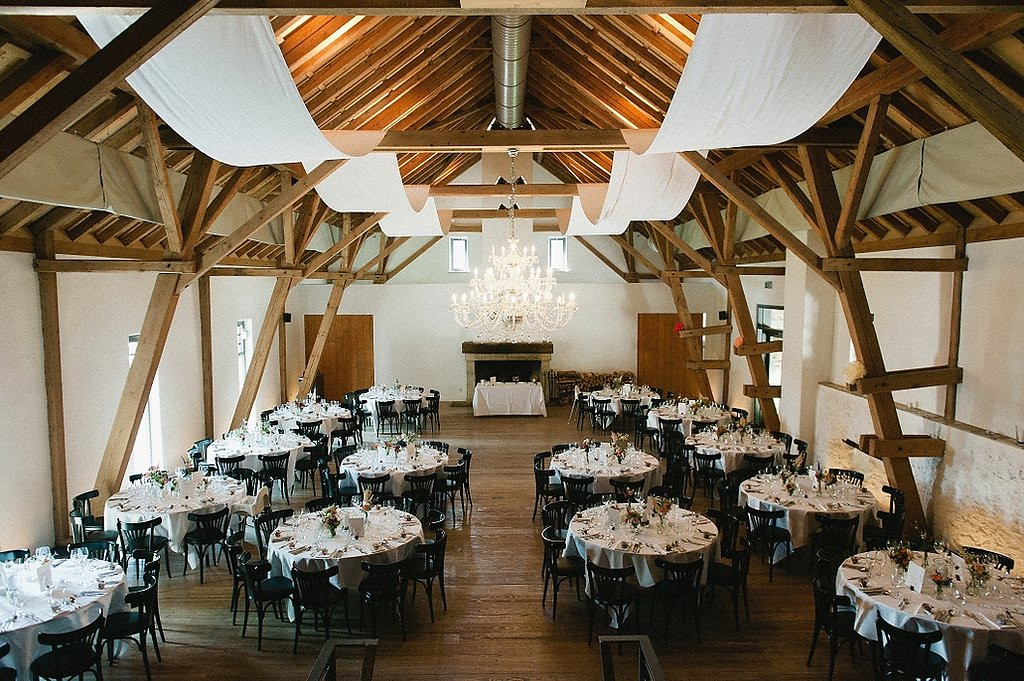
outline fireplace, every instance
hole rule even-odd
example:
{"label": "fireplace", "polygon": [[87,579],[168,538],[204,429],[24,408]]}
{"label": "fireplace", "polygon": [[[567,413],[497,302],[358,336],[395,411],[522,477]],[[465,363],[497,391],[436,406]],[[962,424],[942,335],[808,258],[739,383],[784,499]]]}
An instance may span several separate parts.
{"label": "fireplace", "polygon": [[476,383],[482,380],[487,381],[493,376],[498,381],[510,382],[516,377],[525,382],[535,378],[540,383],[545,394],[545,402],[548,398],[545,378],[549,369],[553,346],[551,342],[529,343],[498,343],[464,342],[462,348],[466,361],[466,375],[467,383],[466,402],[471,402]]}

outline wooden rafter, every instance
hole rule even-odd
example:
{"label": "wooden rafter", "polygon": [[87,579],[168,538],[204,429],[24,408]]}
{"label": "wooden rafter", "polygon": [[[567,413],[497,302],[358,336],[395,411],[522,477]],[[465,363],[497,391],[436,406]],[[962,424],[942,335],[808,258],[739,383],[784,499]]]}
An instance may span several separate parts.
{"label": "wooden rafter", "polygon": [[40,98],[22,114],[0,131],[0,178],[4,177],[52,137],[87,112],[95,103],[141,64],[217,4],[218,0],[182,0],[172,3],[162,3],[152,8]]}
{"label": "wooden rafter", "polygon": [[580,243],[592,254],[622,279],[625,283],[632,283],[629,274],[621,269],[604,254],[585,238],[576,234],[575,238]]}
{"label": "wooden rafter", "polygon": [[143,100],[139,99],[136,103],[146,148],[147,171],[152,185],[167,241],[168,250],[175,254],[179,254],[183,251],[184,241],[181,224],[168,172],[164,159],[164,151],[157,130],[158,122],[155,114]]}
{"label": "wooden rafter", "polygon": [[408,241],[410,237],[398,237],[385,247],[373,258],[366,263],[353,274],[353,278],[358,279],[365,277],[370,272],[381,264],[392,253]]}
{"label": "wooden rafter", "polygon": [[431,238],[401,262],[386,273],[380,283],[386,283],[416,260],[428,250],[442,238],[441,236],[436,236]]}
{"label": "wooden rafter", "polygon": [[336,242],[313,258],[304,268],[305,276],[317,271],[325,269],[335,261],[351,244],[374,228],[387,213],[375,213],[362,221],[340,237]]}

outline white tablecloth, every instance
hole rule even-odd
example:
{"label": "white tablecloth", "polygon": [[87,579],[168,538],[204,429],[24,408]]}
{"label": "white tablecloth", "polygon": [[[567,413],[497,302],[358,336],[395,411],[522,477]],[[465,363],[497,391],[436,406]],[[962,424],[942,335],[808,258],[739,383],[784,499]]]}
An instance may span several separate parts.
{"label": "white tablecloth", "polygon": [[[757,476],[740,484],[739,503],[741,508],[748,504],[755,508],[769,510],[782,509],[785,513],[776,526],[790,530],[794,549],[807,545],[811,534],[818,528],[813,516],[817,513],[838,517],[860,516],[857,533],[857,544],[862,545],[862,533],[864,526],[874,518],[877,502],[872,493],[847,485],[837,486],[836,494],[827,489],[819,495],[815,489],[814,482],[810,476],[797,476],[798,488],[792,496],[786,491],[779,477],[773,474]],[[787,547],[780,544],[772,561],[782,560],[787,554]]]}
{"label": "white tablecloth", "polygon": [[595,397],[600,399],[611,398],[611,405],[613,410],[616,415],[620,415],[622,411],[621,399],[638,399],[640,402],[640,406],[649,406],[652,398],[656,399],[660,397],[658,394],[651,391],[641,391],[629,395],[624,398],[619,391],[607,390],[597,390],[588,394],[588,399],[592,405]]}
{"label": "white tablecloth", "polygon": [[239,466],[259,472],[264,468],[259,456],[263,455],[276,455],[286,453],[290,454],[287,464],[287,484],[294,480],[295,462],[304,455],[303,448],[313,444],[307,438],[288,433],[280,435],[250,435],[243,441],[231,438],[215,441],[207,448],[207,461],[214,464],[217,456],[224,457],[245,456],[245,460]]}
{"label": "white tablecloth", "polygon": [[364,448],[342,460],[341,465],[352,481],[356,481],[359,475],[370,476],[378,476],[386,473],[391,476],[390,493],[399,496],[410,488],[405,479],[406,475],[411,474],[417,475],[436,474],[449,460],[448,455],[429,447],[417,447],[415,458],[410,458],[406,449],[398,452],[381,447],[376,449]]}
{"label": "white tablecloth", "polygon": [[[1024,582],[1021,578],[991,577],[990,582],[999,593],[966,598],[966,602],[956,602],[949,587],[941,600],[935,596],[935,586],[925,577],[923,587],[912,590],[906,586],[892,587],[891,564],[885,552],[868,552],[847,560],[836,574],[837,594],[851,596],[856,608],[855,629],[868,640],[876,640],[876,618],[879,611],[886,621],[912,631],[940,629],[943,633],[943,641],[932,649],[947,660],[949,681],[967,681],[967,667],[973,662],[984,658],[989,644],[994,643],[1019,653],[1024,653],[1024,628],[1000,625],[1001,616],[1008,609],[1018,622],[1024,622]],[[963,588],[966,572],[961,559],[955,556],[950,559],[959,569],[954,573],[963,576],[958,588]],[[947,613],[951,609],[955,610],[948,622],[935,621],[935,613]],[[918,567],[917,579],[907,578],[913,583],[922,577]],[[916,562],[920,563],[924,557],[919,553]]]}
{"label": "white tablecloth", "polygon": [[732,421],[731,413],[717,408],[706,408],[694,413],[684,410],[680,412],[674,407],[660,407],[649,412],[647,420],[647,428],[659,428],[659,417],[666,418],[681,419],[684,436],[692,437],[692,425],[693,421],[713,421],[723,426],[727,425]]}
{"label": "white tablecloth", "polygon": [[474,416],[513,415],[535,415],[546,416],[547,412],[542,388],[540,383],[483,383],[476,386],[473,397]]}
{"label": "white tablecloth", "polygon": [[[47,646],[39,646],[37,639],[39,632],[60,633],[82,627],[94,620],[100,611],[105,615],[126,610],[124,597],[127,593],[124,573],[118,565],[88,558],[84,563],[67,560],[53,561],[52,600],[40,587],[36,577],[37,563],[33,560],[23,564],[7,564],[2,568],[12,579],[23,604],[22,609],[28,616],[23,615],[11,621],[16,611],[11,595],[0,596],[0,640],[11,644],[11,654],[4,660],[5,664],[13,663],[20,679],[31,679],[29,666],[34,659],[51,649]],[[0,588],[4,581],[0,577]]]}
{"label": "white tablecloth", "polygon": [[328,436],[337,426],[337,419],[350,416],[350,411],[342,407],[320,403],[316,403],[310,407],[306,407],[300,410],[289,404],[278,406],[270,416],[271,420],[277,421],[279,428],[286,432],[290,432],[298,427],[298,423],[307,423],[319,420],[323,423],[318,431]]}
{"label": "white tablecloth", "polygon": [[661,474],[658,458],[631,448],[621,464],[610,455],[609,443],[602,443],[602,447],[597,448],[588,453],[578,447],[568,450],[552,457],[550,466],[555,471],[558,481],[564,473],[573,476],[593,476],[595,480],[592,493],[612,492],[611,479],[625,477],[632,481],[644,478],[646,490],[661,483]]}
{"label": "white tablecloth", "polygon": [[[290,577],[292,565],[324,567],[338,564],[339,572],[333,582],[340,587],[356,588],[365,574],[360,567],[363,560],[376,564],[394,563],[412,555],[416,545],[423,542],[422,523],[414,516],[389,508],[370,510],[365,531],[357,540],[347,529],[339,528],[336,537],[332,538],[324,527],[319,513],[295,516],[287,520],[272,534],[268,550],[272,575]],[[341,510],[350,517],[362,515],[362,511],[353,506]]]}
{"label": "white tablecloth", "polygon": [[749,454],[754,456],[773,460],[785,451],[785,445],[773,438],[748,439],[744,441],[731,442],[724,439],[715,440],[705,434],[699,434],[687,440],[697,447],[698,452],[708,454],[718,453],[722,455],[718,467],[723,469],[727,473],[745,466],[744,456]]}
{"label": "white tablecloth", "polygon": [[399,389],[375,387],[359,396],[359,400],[367,404],[372,415],[373,424],[376,424],[378,408],[377,403],[393,401],[395,405],[395,411],[401,413],[404,409],[404,400],[420,399],[421,407],[425,406],[425,392],[415,389]]}
{"label": "white tablecloth", "polygon": [[[106,530],[117,530],[117,520],[124,522],[137,522],[161,516],[163,522],[154,529],[154,534],[168,537],[171,550],[181,553],[184,535],[194,527],[194,523],[188,520],[188,514],[194,512],[208,513],[219,510],[225,506],[231,508],[237,503],[247,500],[245,486],[232,479],[215,476],[209,479],[207,489],[191,490],[180,488],[176,491],[159,491],[149,485],[141,485],[125,488],[109,498],[105,504],[104,513],[104,525]],[[197,565],[194,555],[189,555],[190,563]]]}

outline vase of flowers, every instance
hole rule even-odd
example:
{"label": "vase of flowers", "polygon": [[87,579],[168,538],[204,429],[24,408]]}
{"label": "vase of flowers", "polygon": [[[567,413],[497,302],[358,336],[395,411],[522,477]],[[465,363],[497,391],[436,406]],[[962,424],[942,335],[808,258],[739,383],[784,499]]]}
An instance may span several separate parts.
{"label": "vase of flowers", "polygon": [[625,524],[630,525],[634,534],[638,533],[640,528],[643,523],[643,514],[639,511],[635,509],[630,505],[623,514],[622,521]]}
{"label": "vase of flowers", "polygon": [[966,559],[967,568],[969,579],[967,590],[968,595],[973,596],[979,595],[982,591],[986,582],[990,576],[988,565],[972,554],[967,554]]}
{"label": "vase of flowers", "polygon": [[672,505],[671,499],[659,496],[652,497],[651,505],[652,513],[658,518],[659,524],[658,533],[664,533],[664,530],[666,518],[671,509]]}
{"label": "vase of flowers", "polygon": [[888,555],[892,564],[893,569],[892,578],[893,584],[896,585],[904,583],[907,569],[915,554],[906,546],[901,544],[891,547],[888,551]]}
{"label": "vase of flowers", "polygon": [[328,506],[321,511],[321,520],[323,527],[327,529],[332,538],[336,537],[337,530],[341,523],[341,513],[336,503]]}
{"label": "vase of flowers", "polygon": [[936,598],[943,599],[944,590],[952,584],[952,580],[950,576],[948,567],[943,561],[935,560],[929,573],[929,577],[935,586],[936,592],[935,591]]}
{"label": "vase of flowers", "polygon": [[611,445],[612,454],[619,464],[621,464],[625,458],[628,452],[630,444],[630,437],[624,434],[612,433]]}

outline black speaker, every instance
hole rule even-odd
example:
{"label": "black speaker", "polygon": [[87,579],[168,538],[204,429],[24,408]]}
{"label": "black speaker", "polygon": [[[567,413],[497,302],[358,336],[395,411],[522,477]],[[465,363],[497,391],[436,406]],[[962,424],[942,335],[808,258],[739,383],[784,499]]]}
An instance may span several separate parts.
{"label": "black speaker", "polygon": [[724,310],[718,312],[718,317],[720,321],[726,321],[728,318],[728,312]]}
{"label": "black speaker", "polygon": [[291,313],[289,313],[285,312],[284,314],[283,312],[283,322],[286,323],[290,323],[292,319]]}

